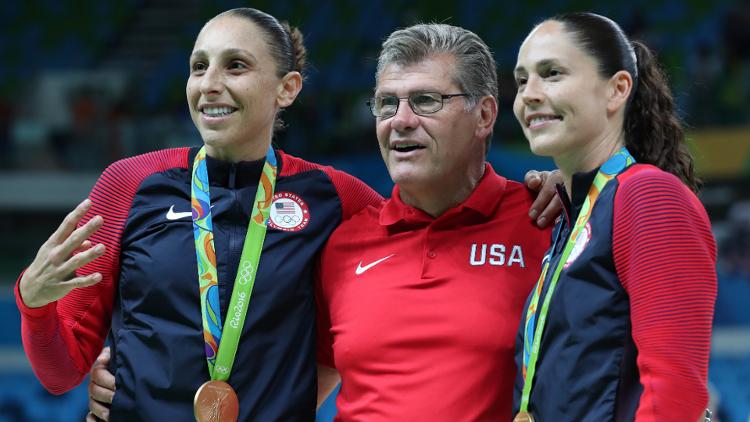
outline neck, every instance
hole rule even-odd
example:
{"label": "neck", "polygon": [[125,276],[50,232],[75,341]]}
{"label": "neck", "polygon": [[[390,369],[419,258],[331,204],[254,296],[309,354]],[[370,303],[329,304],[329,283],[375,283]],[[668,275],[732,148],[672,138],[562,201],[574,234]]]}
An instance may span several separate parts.
{"label": "neck", "polygon": [[618,137],[604,138],[596,142],[592,142],[588,143],[581,148],[566,152],[553,158],[563,177],[564,184],[569,198],[572,196],[572,177],[574,173],[589,172],[599,167],[618,151],[624,144],[624,134]]}
{"label": "neck", "polygon": [[404,203],[413,207],[421,210],[435,218],[464,201],[470,196],[483,176],[485,169],[483,161],[479,166],[468,168],[464,178],[453,178],[456,183],[430,183],[429,186],[419,185],[409,186],[402,184],[399,185],[399,196]]}
{"label": "neck", "polygon": [[268,150],[270,143],[270,139],[266,142],[248,142],[240,145],[220,146],[205,144],[206,150],[206,154],[211,157],[217,159],[230,162],[251,161],[256,161],[264,158]]}

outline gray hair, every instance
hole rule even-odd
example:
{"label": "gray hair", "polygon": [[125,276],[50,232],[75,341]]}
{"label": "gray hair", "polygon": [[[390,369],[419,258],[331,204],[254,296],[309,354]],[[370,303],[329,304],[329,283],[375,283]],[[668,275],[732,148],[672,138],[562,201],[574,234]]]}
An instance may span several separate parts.
{"label": "gray hair", "polygon": [[[449,54],[455,58],[455,69],[453,73],[453,81],[462,92],[469,94],[466,103],[467,108],[474,107],[481,97],[489,95],[498,100],[498,85],[496,65],[490,49],[480,37],[467,29],[446,24],[429,23],[416,25],[395,31],[383,42],[377,65],[377,69],[375,77],[377,82],[386,66],[393,64],[404,66],[415,64],[436,55]],[[490,133],[486,142],[488,150],[491,137]]]}
{"label": "gray hair", "polygon": [[381,52],[379,56],[376,74],[377,82],[385,67],[391,64],[407,65],[414,64],[433,56],[443,54],[450,54],[454,56],[456,61],[456,68],[453,77],[460,90],[470,94],[474,102],[486,94],[498,98],[498,87],[496,65],[488,46],[475,33],[463,28],[445,24],[420,24],[395,31],[383,42]]}

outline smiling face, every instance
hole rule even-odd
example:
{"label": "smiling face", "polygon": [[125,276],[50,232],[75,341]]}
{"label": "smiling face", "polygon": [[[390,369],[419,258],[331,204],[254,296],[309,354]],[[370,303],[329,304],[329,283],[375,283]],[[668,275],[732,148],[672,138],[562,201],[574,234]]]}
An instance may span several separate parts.
{"label": "smiling face", "polygon": [[[401,100],[396,114],[392,118],[376,118],[376,131],[382,156],[392,179],[402,190],[414,193],[444,189],[448,191],[455,186],[463,184],[463,179],[475,177],[478,170],[481,177],[484,163],[484,140],[493,126],[482,121],[481,104],[467,110],[464,96],[444,100],[443,108],[433,114],[421,115],[415,114],[406,100]],[[442,94],[456,94],[462,92],[452,78],[451,70],[455,68],[454,59],[448,54],[428,58],[417,63],[408,65],[390,64],[384,68],[377,82],[375,96],[391,95],[401,97],[420,92],[436,92]]]}
{"label": "smiling face", "polygon": [[258,159],[264,156],[271,139],[275,116],[280,106],[285,106],[283,93],[284,89],[283,78],[278,78],[276,65],[269,51],[265,33],[256,24],[245,18],[230,15],[218,17],[207,23],[198,36],[190,60],[190,74],[186,88],[187,99],[192,119],[206,145],[207,153],[211,156],[232,161]]}
{"label": "smiling face", "polygon": [[595,149],[608,140],[619,137],[616,121],[611,118],[611,86],[608,80],[600,76],[596,61],[577,46],[569,33],[564,30],[561,22],[547,21],[539,26],[526,38],[519,51],[517,64],[514,73],[518,88],[513,107],[515,115],[521,125],[533,153],[565,160],[566,156],[585,156],[588,149]]}

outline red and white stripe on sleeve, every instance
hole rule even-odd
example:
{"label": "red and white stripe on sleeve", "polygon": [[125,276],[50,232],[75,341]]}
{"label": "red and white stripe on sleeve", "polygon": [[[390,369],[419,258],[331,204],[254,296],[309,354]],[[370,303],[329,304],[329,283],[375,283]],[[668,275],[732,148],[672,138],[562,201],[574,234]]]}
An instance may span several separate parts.
{"label": "red and white stripe on sleeve", "polygon": [[650,166],[635,166],[617,178],[621,181],[614,202],[613,249],[617,273],[630,298],[632,336],[638,351],[637,363],[643,390],[636,416],[636,421],[695,421],[702,413],[708,404],[707,377],[712,322],[717,289],[716,270],[716,247],[707,214],[696,196],[675,176]]}

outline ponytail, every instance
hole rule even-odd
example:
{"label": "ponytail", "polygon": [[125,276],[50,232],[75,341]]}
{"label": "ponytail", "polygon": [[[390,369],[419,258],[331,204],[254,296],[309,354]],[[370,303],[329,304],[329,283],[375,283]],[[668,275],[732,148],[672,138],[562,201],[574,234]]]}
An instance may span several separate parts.
{"label": "ponytail", "polygon": [[693,160],[687,148],[683,128],[679,118],[675,112],[674,100],[667,83],[666,77],[654,55],[645,44],[635,41],[631,43],[635,51],[638,76],[638,83],[632,97],[625,116],[624,127],[626,146],[638,162],[651,164],[680,178],[692,191],[697,192],[702,184],[695,174]]}
{"label": "ponytail", "polygon": [[304,37],[301,31],[297,28],[290,25],[287,21],[282,21],[281,24],[284,29],[287,33],[291,42],[294,63],[293,70],[299,72],[304,78],[304,73],[307,53],[304,44]]}

